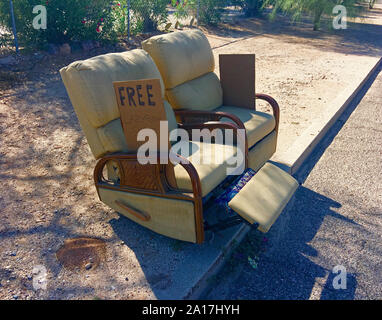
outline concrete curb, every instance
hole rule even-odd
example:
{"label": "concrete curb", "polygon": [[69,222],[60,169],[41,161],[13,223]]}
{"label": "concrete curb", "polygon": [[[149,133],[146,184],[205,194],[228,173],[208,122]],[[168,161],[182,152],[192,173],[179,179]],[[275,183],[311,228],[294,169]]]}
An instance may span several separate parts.
{"label": "concrete curb", "polygon": [[202,294],[208,287],[208,280],[214,275],[218,273],[226,260],[230,255],[233,250],[244,238],[251,228],[247,225],[241,225],[235,234],[229,240],[223,248],[220,253],[209,267],[205,273],[201,275],[199,279],[184,298],[188,300],[195,300],[199,298]]}
{"label": "concrete curb", "polygon": [[[324,138],[326,134],[335,123],[374,74],[382,65],[382,56],[366,76],[361,83],[347,87],[330,105],[323,113],[321,117],[316,120],[293,144],[287,151],[279,156],[272,158],[271,161],[278,165],[284,170],[291,174],[295,174],[317,145]],[[235,247],[241,242],[250,230],[248,226],[243,224],[227,243],[213,262],[206,271],[200,276],[198,280],[185,296],[184,299],[198,299],[208,287],[208,280],[213,276],[217,274],[223,266],[226,260],[230,255]]]}

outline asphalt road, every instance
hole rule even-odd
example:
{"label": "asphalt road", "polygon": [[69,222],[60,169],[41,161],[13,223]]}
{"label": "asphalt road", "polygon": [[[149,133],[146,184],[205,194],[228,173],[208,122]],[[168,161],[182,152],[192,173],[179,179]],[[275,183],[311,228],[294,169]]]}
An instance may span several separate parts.
{"label": "asphalt road", "polygon": [[[382,73],[381,71],[359,104],[350,109],[335,125],[321,144],[316,149],[299,174],[299,179],[304,182],[296,194],[295,201],[291,203],[268,235],[264,236],[257,231],[252,231],[234,254],[222,271],[211,283],[211,290],[202,298],[213,299],[382,299]],[[334,284],[341,284],[342,288],[336,289]],[[346,274],[338,271],[346,269]],[[332,270],[337,266],[342,266],[336,270]],[[253,259],[251,264],[247,257]]]}

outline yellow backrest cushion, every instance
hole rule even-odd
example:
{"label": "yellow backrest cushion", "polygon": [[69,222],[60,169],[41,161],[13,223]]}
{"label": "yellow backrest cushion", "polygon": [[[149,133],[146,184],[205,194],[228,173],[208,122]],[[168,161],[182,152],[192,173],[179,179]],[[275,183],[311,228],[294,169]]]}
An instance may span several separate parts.
{"label": "yellow backrest cushion", "polygon": [[[125,137],[121,123],[120,118],[119,118],[110,122],[104,126],[96,129],[97,135],[101,144],[103,149],[103,154],[118,152],[129,152],[126,142]],[[177,128],[177,124],[174,113],[171,107],[167,101],[164,101],[164,105],[167,117],[169,124],[169,132]]]}
{"label": "yellow backrest cushion", "polygon": [[197,78],[207,73],[214,71],[215,67],[213,54],[207,38],[200,30],[190,30],[155,36],[143,42],[142,46],[152,57],[161,73],[166,89],[171,89],[186,82]]}
{"label": "yellow backrest cushion", "polygon": [[142,46],[151,56],[157,65],[163,79],[166,90],[166,98],[174,109],[212,110],[222,105],[223,99],[222,87],[218,78],[214,72],[215,65],[213,53],[207,38],[200,30],[190,30],[155,36],[143,42]]}
{"label": "yellow backrest cushion", "polygon": [[144,50],[134,50],[121,53],[114,53],[98,56],[87,60],[75,62],[60,70],[60,72],[75,109],[86,113],[89,121],[93,127],[98,128],[113,120],[119,118],[119,112],[114,90],[113,85],[113,81],[123,81],[154,78],[161,79],[160,73],[149,55]]}
{"label": "yellow backrest cushion", "polygon": [[218,78],[215,73],[210,72],[196,79],[189,81],[174,88],[166,90],[166,98],[174,109],[180,109],[199,110],[208,111],[213,110],[221,106],[223,102],[223,92]]}
{"label": "yellow backrest cushion", "polygon": [[[120,116],[113,86],[113,81],[123,81],[143,79],[160,79],[162,87],[162,93],[164,96],[164,86],[160,73],[151,57],[143,50],[134,50],[121,53],[114,53],[98,56],[87,60],[74,62],[68,66],[60,70],[61,75],[71,101],[94,156],[98,158],[107,153],[119,151],[127,151],[122,128],[119,120]],[[165,102],[166,113],[169,123],[169,131],[178,127],[171,107]]]}

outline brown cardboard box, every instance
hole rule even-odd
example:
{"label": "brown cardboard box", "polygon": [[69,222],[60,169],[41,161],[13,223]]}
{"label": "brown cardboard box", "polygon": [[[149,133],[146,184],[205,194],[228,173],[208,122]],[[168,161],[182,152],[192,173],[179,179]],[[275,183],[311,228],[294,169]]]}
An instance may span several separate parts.
{"label": "brown cardboard box", "polygon": [[220,72],[220,78],[223,90],[223,105],[228,106],[235,106],[244,108],[255,109],[255,54],[223,54],[219,56]]}
{"label": "brown cardboard box", "polygon": [[144,80],[138,80],[113,83],[120,112],[120,117],[126,140],[129,150],[136,151],[144,142],[137,142],[137,136],[140,130],[145,129],[151,129],[155,131],[157,135],[159,144],[160,132],[160,121],[167,121],[166,113],[164,107],[160,83],[159,79],[148,79]]}

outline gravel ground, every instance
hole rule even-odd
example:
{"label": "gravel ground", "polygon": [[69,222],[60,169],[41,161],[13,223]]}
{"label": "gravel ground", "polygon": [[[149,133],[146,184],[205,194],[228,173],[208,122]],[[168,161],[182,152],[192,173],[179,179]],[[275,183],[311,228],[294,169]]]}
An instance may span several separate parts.
{"label": "gravel ground", "polygon": [[[78,52],[66,57],[57,57],[39,53],[26,57],[22,56],[14,67],[2,66],[0,70],[0,187],[0,299],[32,299],[41,298],[64,299],[142,299],[160,296],[167,288],[177,285],[174,275],[185,266],[186,257],[201,256],[208,244],[202,247],[181,243],[157,235],[141,228],[99,202],[93,183],[92,174],[95,163],[57,71],[72,61],[111,51],[119,51],[135,47],[138,42],[130,46],[117,48],[101,48],[86,53]],[[227,27],[207,30],[212,45],[217,53],[235,49],[239,52],[255,49],[258,54],[258,90],[271,94],[280,100],[282,111],[282,122],[279,147],[283,148],[291,144],[322,108],[322,101],[327,101],[343,88],[348,81],[358,81],[360,74],[373,64],[382,47],[381,39],[376,36],[381,27],[377,25],[357,24],[340,34],[324,32],[312,33],[305,24],[290,26],[284,22],[268,23],[262,20],[243,20],[232,30]],[[77,237],[95,237],[105,242],[105,253],[98,268],[71,270],[65,268],[57,260],[55,254],[67,240]],[[33,290],[32,283],[34,266],[43,265],[47,270],[48,290],[42,292]],[[375,9],[376,14],[381,16],[382,12]],[[305,97],[315,97],[308,101]]]}
{"label": "gravel ground", "polygon": [[[382,299],[382,163],[381,159],[382,151],[382,72],[377,78],[361,102],[345,124],[346,116],[339,120],[324,142],[320,144],[305,166],[305,170],[314,167],[311,173],[296,194],[295,203],[290,205],[284,216],[266,238],[257,232],[252,231],[217,278],[206,298],[213,299]],[[338,265],[345,266],[347,273],[347,289],[334,290],[333,283],[337,274],[332,269]],[[251,267],[247,260],[248,255],[256,261],[255,268]],[[331,137],[342,128],[331,144]],[[321,159],[315,164],[322,153]]]}

